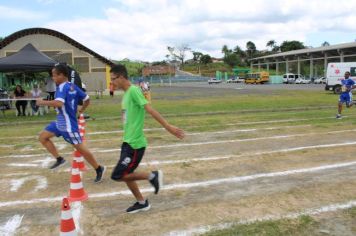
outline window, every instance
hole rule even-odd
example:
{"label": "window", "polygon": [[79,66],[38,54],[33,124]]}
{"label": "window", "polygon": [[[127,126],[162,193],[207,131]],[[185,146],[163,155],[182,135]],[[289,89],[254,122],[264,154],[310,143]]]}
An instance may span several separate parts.
{"label": "window", "polygon": [[79,71],[82,72],[90,72],[89,69],[89,57],[75,57],[74,60],[74,64]]}
{"label": "window", "polygon": [[94,72],[106,72],[106,69],[104,68],[92,68],[91,71]]}

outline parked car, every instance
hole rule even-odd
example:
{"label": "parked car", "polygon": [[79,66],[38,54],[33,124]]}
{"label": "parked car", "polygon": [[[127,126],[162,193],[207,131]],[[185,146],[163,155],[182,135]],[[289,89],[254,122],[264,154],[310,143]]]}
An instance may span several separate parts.
{"label": "parked car", "polygon": [[310,84],[311,83],[311,79],[307,78],[302,78],[302,84]]}
{"label": "parked car", "polygon": [[215,78],[212,78],[208,80],[208,84],[218,84],[222,82],[222,80],[219,80]]}
{"label": "parked car", "polygon": [[226,83],[240,83],[244,82],[244,79],[237,77],[236,78],[232,78],[227,80]]}
{"label": "parked car", "polygon": [[302,78],[298,78],[295,80],[295,84],[303,84],[303,79]]}
{"label": "parked car", "polygon": [[326,78],[325,77],[321,77],[314,80],[315,85],[316,84],[325,84],[326,82]]}
{"label": "parked car", "polygon": [[299,78],[303,78],[303,76],[299,74],[287,73],[288,74],[284,74],[283,77],[283,83],[292,84],[296,83],[296,80]]}

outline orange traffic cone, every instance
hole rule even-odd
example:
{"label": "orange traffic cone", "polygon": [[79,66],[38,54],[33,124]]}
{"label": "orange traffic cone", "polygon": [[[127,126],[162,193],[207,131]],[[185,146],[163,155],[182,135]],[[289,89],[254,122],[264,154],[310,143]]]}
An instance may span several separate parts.
{"label": "orange traffic cone", "polygon": [[82,155],[79,151],[75,150],[73,153],[74,159],[77,163],[78,167],[80,171],[86,171],[88,170],[86,166],[85,165],[84,159]]}
{"label": "orange traffic cone", "polygon": [[62,204],[61,219],[60,232],[60,236],[77,236],[77,232],[76,231],[74,222],[70,208],[69,202],[67,198],[63,198]]}
{"label": "orange traffic cone", "polygon": [[72,173],[70,186],[70,190],[68,199],[70,202],[79,201],[83,201],[88,199],[88,195],[85,191],[82,183],[80,173],[77,162],[74,160],[73,159],[72,169]]}

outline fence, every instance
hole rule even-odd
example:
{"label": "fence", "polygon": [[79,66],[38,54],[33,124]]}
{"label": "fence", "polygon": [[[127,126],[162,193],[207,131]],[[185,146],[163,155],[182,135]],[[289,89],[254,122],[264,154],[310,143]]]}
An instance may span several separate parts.
{"label": "fence", "polygon": [[151,84],[170,84],[177,83],[196,82],[206,82],[210,79],[209,77],[197,76],[170,76],[172,77],[167,76],[164,76],[160,77],[131,77],[131,81],[134,83],[138,83],[141,80],[145,80],[143,81],[148,82]]}

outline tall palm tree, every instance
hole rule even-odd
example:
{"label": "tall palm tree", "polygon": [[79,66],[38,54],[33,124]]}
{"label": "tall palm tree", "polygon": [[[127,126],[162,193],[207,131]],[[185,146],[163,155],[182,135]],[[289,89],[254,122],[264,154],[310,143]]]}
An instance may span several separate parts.
{"label": "tall palm tree", "polygon": [[226,46],[228,45],[223,45],[222,49],[222,53],[226,56],[227,54],[231,52],[231,50]]}
{"label": "tall palm tree", "polygon": [[246,44],[247,51],[250,58],[252,58],[252,57],[256,51],[256,47],[255,45],[252,41],[248,41]]}
{"label": "tall palm tree", "polygon": [[324,43],[323,42],[321,46],[326,47],[326,46],[330,46],[330,43],[326,41]]}
{"label": "tall palm tree", "polygon": [[276,45],[276,41],[274,40],[269,40],[266,45],[266,47],[270,47],[271,49],[272,51]]}

